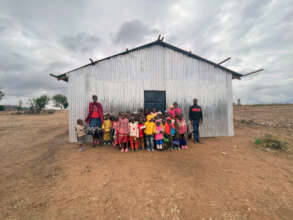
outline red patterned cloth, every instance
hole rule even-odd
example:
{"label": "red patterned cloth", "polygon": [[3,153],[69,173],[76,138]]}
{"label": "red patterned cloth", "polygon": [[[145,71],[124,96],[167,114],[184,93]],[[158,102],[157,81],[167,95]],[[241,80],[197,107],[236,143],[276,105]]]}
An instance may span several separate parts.
{"label": "red patterned cloth", "polygon": [[[91,102],[90,104],[89,102],[88,114],[85,120],[89,125],[89,123],[95,108],[96,106],[97,111],[98,115],[98,118],[102,119],[101,120],[102,125],[103,123],[103,108],[101,104],[97,102]],[[96,117],[97,115],[96,113],[95,113],[94,114]]]}

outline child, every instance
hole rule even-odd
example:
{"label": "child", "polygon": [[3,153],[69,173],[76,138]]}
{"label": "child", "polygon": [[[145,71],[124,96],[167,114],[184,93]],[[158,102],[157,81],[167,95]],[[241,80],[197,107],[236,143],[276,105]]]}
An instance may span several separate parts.
{"label": "child", "polygon": [[113,146],[115,146],[119,144],[118,139],[119,134],[118,131],[119,123],[117,117],[115,117],[114,116],[112,125],[113,135]]}
{"label": "child", "polygon": [[121,113],[119,120],[118,130],[119,134],[119,139],[118,137],[120,148],[121,148],[121,152],[128,152],[128,144],[129,138],[128,140],[129,128],[129,121],[124,113]]}
{"label": "child", "polygon": [[173,145],[175,150],[181,150],[180,146],[179,135],[179,128],[178,119],[179,121],[178,115],[176,115],[174,121],[175,119],[174,124],[174,129],[175,127],[174,131],[175,130],[173,137]]}
{"label": "child", "polygon": [[110,145],[111,143],[111,133],[112,123],[108,114],[104,114],[104,121],[102,125],[103,137],[104,144],[106,144]]}
{"label": "child", "polygon": [[85,143],[86,139],[86,128],[84,124],[82,119],[78,119],[77,122],[76,128],[75,128],[77,136],[77,138],[79,145],[79,150],[80,152],[83,151],[83,144]]}
{"label": "child", "polygon": [[179,131],[179,135],[180,145],[182,149],[187,149],[188,147],[187,148],[187,143],[185,137],[186,132],[187,134],[187,126],[185,121],[182,115],[180,114],[178,117]]}
{"label": "child", "polygon": [[166,150],[171,150],[169,151],[173,150],[173,138],[172,138],[174,134],[175,130],[174,125],[171,121],[171,119],[172,118],[168,117],[166,118],[166,122],[164,126],[164,141],[166,144]]}
{"label": "child", "polygon": [[147,151],[151,151],[154,152],[154,134],[156,130],[155,129],[155,124],[151,115],[148,115],[147,117],[147,121],[145,123],[145,127],[146,127],[144,132],[145,132],[146,141],[146,145]]}
{"label": "child", "polygon": [[188,139],[191,139],[193,134],[193,126],[191,121],[189,120],[188,119],[187,127]]}
{"label": "child", "polygon": [[156,121],[156,128],[155,137],[156,145],[158,150],[161,151],[163,150],[163,126],[162,126],[160,121]]}
{"label": "child", "polygon": [[144,150],[144,132],[145,126],[143,120],[142,116],[141,118],[140,116],[138,126],[139,131],[138,146],[141,150]]}
{"label": "child", "polygon": [[130,144],[132,151],[134,151],[134,147],[137,152],[138,150],[138,140],[137,140],[139,136],[138,122],[134,120],[134,116],[133,115],[130,119],[129,124],[129,128],[130,134],[129,132],[130,140]]}

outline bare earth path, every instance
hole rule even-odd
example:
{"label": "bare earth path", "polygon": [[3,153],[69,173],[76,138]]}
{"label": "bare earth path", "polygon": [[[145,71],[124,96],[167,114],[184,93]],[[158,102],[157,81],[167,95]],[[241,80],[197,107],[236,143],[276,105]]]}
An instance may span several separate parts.
{"label": "bare earth path", "polygon": [[254,147],[253,142],[254,138],[269,132],[285,139],[292,145],[292,131],[254,126],[235,124],[236,137],[204,138],[202,145],[193,145],[187,150],[178,152],[152,153],[141,152],[135,153],[121,153],[112,147],[87,148],[84,152],[77,152],[77,144],[68,144],[67,139],[67,113],[57,113],[53,115],[23,116],[0,115],[0,155],[1,159],[0,176],[0,219],[293,219],[293,158],[291,153],[277,153],[263,151]]}

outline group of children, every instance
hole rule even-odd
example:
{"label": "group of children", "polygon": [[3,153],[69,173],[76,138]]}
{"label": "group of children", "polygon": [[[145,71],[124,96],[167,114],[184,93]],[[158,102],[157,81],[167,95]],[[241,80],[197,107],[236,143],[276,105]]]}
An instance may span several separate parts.
{"label": "group of children", "polygon": [[[188,149],[187,145],[186,136],[192,133],[191,128],[185,121],[181,112],[164,112],[166,113],[157,112],[154,108],[152,112],[138,113],[120,113],[118,117],[110,116],[109,114],[105,114],[103,123],[101,128],[95,135],[101,139],[105,145],[119,146],[121,152],[128,152],[130,148],[133,151],[145,150],[154,152],[155,150],[162,151]],[[80,151],[82,151],[86,135],[89,134],[86,126],[81,119],[77,119],[76,132],[80,147]]]}

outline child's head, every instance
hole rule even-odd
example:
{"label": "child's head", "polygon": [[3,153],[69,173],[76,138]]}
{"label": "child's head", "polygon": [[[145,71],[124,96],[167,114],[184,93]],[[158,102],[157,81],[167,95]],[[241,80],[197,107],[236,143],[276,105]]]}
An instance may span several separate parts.
{"label": "child's head", "polygon": [[152,117],[151,115],[147,115],[146,119],[147,121],[151,121]]}
{"label": "child's head", "polygon": [[140,116],[137,114],[136,113],[134,120],[137,122],[140,120]]}
{"label": "child's head", "polygon": [[117,116],[111,115],[110,118],[111,121],[116,121],[117,120],[116,117]]}
{"label": "child's head", "polygon": [[178,108],[178,103],[176,102],[173,103],[174,108]]}
{"label": "child's head", "polygon": [[160,121],[157,121],[155,122],[156,126],[160,126]]}
{"label": "child's head", "polygon": [[156,113],[156,108],[154,108],[156,107],[152,108],[152,112],[155,113]]}
{"label": "child's head", "polygon": [[83,120],[82,119],[78,119],[77,122],[78,125],[83,125]]}
{"label": "child's head", "polygon": [[109,115],[110,114],[105,113],[104,116],[104,120],[108,120],[110,118]]}
{"label": "child's head", "polygon": [[134,116],[130,116],[129,119],[130,122],[134,122]]}
{"label": "child's head", "polygon": [[150,111],[147,107],[145,110],[145,114],[147,115],[151,112]]}
{"label": "child's head", "polygon": [[143,117],[139,117],[139,123],[143,123],[144,121]]}

